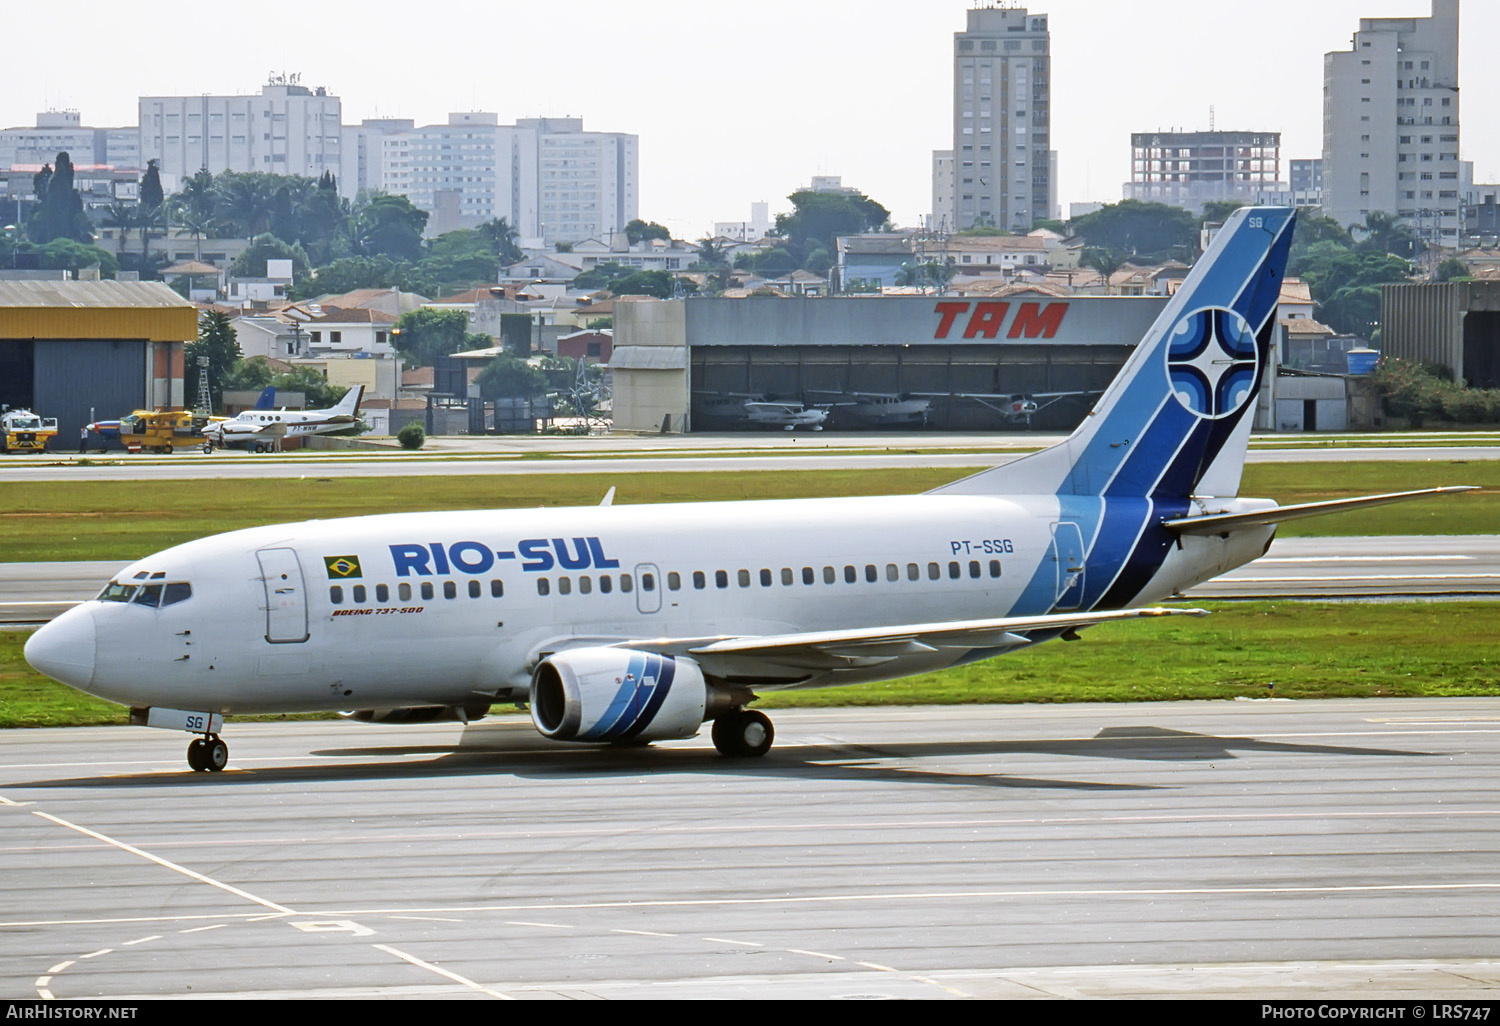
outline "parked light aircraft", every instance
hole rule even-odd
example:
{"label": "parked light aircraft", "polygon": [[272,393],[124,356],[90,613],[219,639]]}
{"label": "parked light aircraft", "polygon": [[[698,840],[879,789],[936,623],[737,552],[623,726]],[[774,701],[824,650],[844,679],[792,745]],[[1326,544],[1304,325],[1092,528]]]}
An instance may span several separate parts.
{"label": "parked light aircraft", "polygon": [[304,437],[312,435],[346,433],[357,429],[359,423],[358,410],[365,386],[360,385],[350,389],[335,406],[327,409],[300,411],[283,409],[247,411],[234,418],[211,425],[205,433],[212,445],[223,448],[244,447],[256,452],[271,451],[280,437]]}
{"label": "parked light aircraft", "polygon": [[746,707],[762,692],[878,681],[980,661],[1109,622],[1198,612],[1144,608],[1264,555],[1280,522],[1463,489],[1445,489],[1289,507],[1236,497],[1292,233],[1294,210],[1257,207],[1236,212],[1076,434],[1052,448],[919,496],[382,515],[241,530],[176,546],[126,567],[101,593],[40,629],[25,646],[30,665],[60,681],[131,708],[132,722],[198,733],[187,754],[194,769],[222,770],[229,754],[221,735],[223,715],[358,709],[361,719],[476,718],[498,702],[527,702],[535,728],[554,741],[636,743],[691,737],[711,720],[713,742],[726,756],[764,756],[775,737],[769,718]]}
{"label": "parked light aircraft", "polygon": [[1024,421],[1030,428],[1034,415],[1066,399],[1099,396],[1101,392],[1079,392],[1007,394],[973,393],[950,393],[941,397],[953,400],[967,400],[976,402],[997,413],[1010,422],[1017,423]]}
{"label": "parked light aircraft", "polygon": [[699,417],[708,422],[728,422],[734,424],[748,424],[758,427],[774,427],[789,431],[802,427],[821,432],[829,414],[828,408],[807,405],[798,401],[778,401],[750,395],[723,394],[698,398]]}
{"label": "parked light aircraft", "polygon": [[931,409],[931,399],[920,396],[890,393],[838,392],[812,390],[810,394],[821,398],[825,407],[838,411],[866,424],[881,427],[922,427],[926,425]]}

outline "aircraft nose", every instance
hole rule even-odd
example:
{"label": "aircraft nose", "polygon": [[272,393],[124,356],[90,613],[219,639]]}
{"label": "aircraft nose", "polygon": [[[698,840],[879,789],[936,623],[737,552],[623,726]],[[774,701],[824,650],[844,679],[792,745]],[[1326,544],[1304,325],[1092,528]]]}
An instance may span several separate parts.
{"label": "aircraft nose", "polygon": [[88,687],[93,681],[96,659],[96,633],[92,611],[81,606],[69,610],[33,634],[24,647],[24,658],[34,669],[59,682],[82,689]]}

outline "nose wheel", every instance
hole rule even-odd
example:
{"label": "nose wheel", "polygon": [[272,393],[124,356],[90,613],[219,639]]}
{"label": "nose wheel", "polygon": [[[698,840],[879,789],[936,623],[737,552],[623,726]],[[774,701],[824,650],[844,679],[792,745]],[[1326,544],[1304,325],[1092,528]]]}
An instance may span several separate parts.
{"label": "nose wheel", "polygon": [[759,758],[768,753],[773,745],[775,733],[774,728],[769,718],[761,712],[738,709],[724,715],[713,721],[711,734],[714,745],[725,756],[740,758]]}
{"label": "nose wheel", "polygon": [[206,737],[193,740],[188,747],[187,760],[190,768],[197,772],[220,772],[228,765],[228,745],[216,735],[207,735]]}

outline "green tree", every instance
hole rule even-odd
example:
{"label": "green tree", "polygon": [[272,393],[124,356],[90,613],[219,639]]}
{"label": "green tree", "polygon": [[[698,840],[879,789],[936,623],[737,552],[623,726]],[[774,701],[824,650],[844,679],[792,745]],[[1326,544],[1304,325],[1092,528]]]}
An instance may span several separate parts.
{"label": "green tree", "polygon": [[1080,265],[1098,272],[1103,279],[1106,289],[1106,294],[1112,294],[1111,280],[1113,275],[1129,262],[1125,254],[1105,247],[1086,247],[1080,257]]}
{"label": "green tree", "polygon": [[73,165],[67,152],[59,152],[54,165],[45,165],[32,180],[38,203],[28,225],[27,234],[32,242],[43,245],[57,239],[72,239],[82,243],[91,243],[93,239],[92,227],[83,209],[82,198],[76,190]]}
{"label": "green tree", "polygon": [[625,233],[630,244],[634,245],[647,240],[661,240],[670,241],[672,237],[670,230],[663,226],[654,222],[646,222],[640,219],[636,219],[629,222],[625,228]]}
{"label": "green tree", "polygon": [[422,234],[429,218],[428,214],[414,206],[407,197],[377,193],[354,211],[354,249],[358,255],[387,257],[417,263],[423,255]]}
{"label": "green tree", "polygon": [[[237,339],[237,334],[227,315],[215,310],[204,314],[200,321],[198,339],[185,345],[190,395],[197,396],[200,387],[199,380],[202,373],[207,373],[211,391],[211,401],[216,409],[222,409],[222,393],[224,384],[241,358],[241,352]],[[207,369],[199,366],[199,357],[207,357]]]}
{"label": "green tree", "polygon": [[441,291],[438,284],[412,264],[384,257],[362,257],[352,256],[338,259],[296,280],[287,295],[296,302],[328,294],[340,294],[366,288],[396,289],[435,298]]}
{"label": "green tree", "polygon": [[433,366],[438,358],[462,351],[491,347],[495,342],[487,335],[473,334],[468,331],[468,315],[461,311],[424,308],[402,315],[393,334],[394,343],[413,365]]}
{"label": "green tree", "polygon": [[1397,256],[1409,259],[1415,257],[1423,248],[1420,241],[1410,227],[1400,221],[1396,216],[1383,211],[1374,210],[1368,213],[1363,224],[1352,226],[1352,232],[1363,232],[1366,238],[1356,243],[1357,248],[1366,251]]}
{"label": "green tree", "polygon": [[517,244],[519,233],[517,229],[510,225],[507,219],[502,217],[480,224],[475,230],[487,238],[501,266],[506,266],[523,260],[525,255]]}
{"label": "green tree", "polygon": [[1211,201],[1205,204],[1200,218],[1203,222],[1219,224],[1225,223],[1233,212],[1245,206],[1243,202],[1236,200],[1220,200],[1218,201]]}
{"label": "green tree", "polygon": [[101,278],[112,279],[118,274],[118,265],[114,256],[105,250],[68,238],[58,238],[41,247],[23,247],[22,252],[30,250],[39,253],[39,266],[45,269],[65,269],[75,274],[83,268],[98,266]]}
{"label": "green tree", "polygon": [[427,253],[417,266],[422,274],[438,283],[440,293],[447,294],[475,286],[495,283],[498,279],[501,258],[490,235],[476,229],[449,232],[433,240]]}
{"label": "green tree", "polygon": [[233,263],[231,273],[238,277],[264,278],[267,273],[267,261],[273,259],[289,259],[293,261],[294,278],[300,278],[309,271],[309,261],[306,253],[300,245],[289,244],[271,233],[265,233],[254,238],[251,244]]}
{"label": "green tree", "polygon": [[1075,233],[1084,237],[1090,246],[1114,250],[1139,263],[1157,262],[1172,258],[1190,258],[1198,245],[1198,220],[1188,211],[1163,204],[1126,200],[1080,218],[1073,223]]}
{"label": "green tree", "polygon": [[546,394],[549,388],[549,381],[546,373],[525,361],[512,356],[502,355],[489,362],[476,380],[485,399],[514,398],[533,398]]}
{"label": "green tree", "polygon": [[803,190],[792,194],[788,197],[794,208],[792,213],[777,215],[775,234],[786,241],[785,247],[793,257],[793,269],[802,265],[811,250],[820,246],[830,252],[835,250],[837,236],[860,234],[889,228],[890,213],[885,207],[861,193],[821,193]]}

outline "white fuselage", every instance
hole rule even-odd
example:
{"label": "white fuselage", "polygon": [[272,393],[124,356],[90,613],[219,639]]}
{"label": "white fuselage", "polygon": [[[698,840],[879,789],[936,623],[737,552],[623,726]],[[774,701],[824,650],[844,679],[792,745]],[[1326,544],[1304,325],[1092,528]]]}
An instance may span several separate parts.
{"label": "white fuselage", "polygon": [[[58,679],[118,703],[238,714],[426,706],[470,706],[524,698],[537,660],[562,649],[656,638],[720,638],[1032,615],[1097,606],[1123,569],[1111,560],[1083,562],[1082,553],[1097,549],[1098,498],[927,496],[384,515],[244,530],[188,543],[147,558],[120,572],[115,600],[93,600],[68,612],[47,630],[69,640],[77,658]],[[1261,555],[1274,532],[1270,528],[1224,538],[1183,538],[1123,605],[1152,603]],[[827,686],[898,677],[952,665],[955,655],[929,649],[865,668],[840,670],[798,686]],[[189,585],[190,599],[151,605],[120,599],[131,587]],[[1131,500],[1148,519],[1157,513],[1145,500]],[[773,672],[754,686],[774,691]]]}

